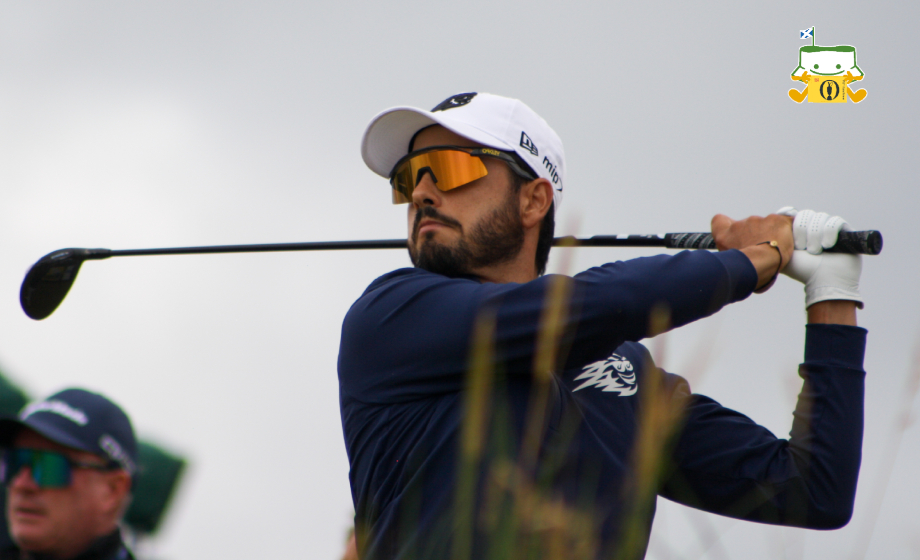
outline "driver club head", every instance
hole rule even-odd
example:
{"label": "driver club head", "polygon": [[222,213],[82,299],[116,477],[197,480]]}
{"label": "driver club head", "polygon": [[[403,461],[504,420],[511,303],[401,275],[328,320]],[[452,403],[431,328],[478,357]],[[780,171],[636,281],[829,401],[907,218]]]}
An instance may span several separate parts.
{"label": "driver club head", "polygon": [[35,320],[41,320],[52,314],[66,296],[76,278],[81,265],[86,260],[108,258],[110,251],[106,249],[84,249],[70,248],[55,251],[43,257],[30,268],[23,282],[20,293],[20,303],[26,315]]}

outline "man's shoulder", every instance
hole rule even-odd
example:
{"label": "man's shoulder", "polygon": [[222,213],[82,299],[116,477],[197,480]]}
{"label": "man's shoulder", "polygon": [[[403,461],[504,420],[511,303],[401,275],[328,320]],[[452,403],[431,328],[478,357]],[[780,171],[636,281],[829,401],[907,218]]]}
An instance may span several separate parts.
{"label": "man's shoulder", "polygon": [[372,281],[358,298],[352,308],[352,312],[357,305],[359,308],[362,302],[397,288],[420,278],[419,272],[425,273],[413,268],[400,268],[382,275]]}
{"label": "man's shoulder", "polygon": [[481,286],[480,282],[473,277],[450,277],[416,268],[400,268],[387,273],[372,281],[357,300],[356,305],[368,300],[375,300],[381,297],[394,296],[400,299],[419,293],[425,290],[440,288],[446,288],[450,289],[462,286]]}
{"label": "man's shoulder", "polygon": [[473,277],[466,277],[452,278],[428,271],[424,269],[409,267],[397,269],[382,275],[374,280],[365,291],[364,295],[378,289],[407,282],[419,282],[434,283],[464,281],[471,281]]}
{"label": "man's shoulder", "polygon": [[413,276],[419,272],[425,272],[418,269],[409,267],[405,267],[391,271],[380,276],[371,282],[365,292],[366,293],[389,283],[399,281]]}
{"label": "man's shoulder", "polygon": [[415,268],[402,268],[387,273],[375,279],[354,302],[346,314],[344,321],[346,328],[364,325],[377,325],[395,318],[396,316],[418,318],[418,313],[441,313],[456,312],[461,303],[470,299],[461,295],[465,293],[469,295],[469,288],[481,285],[474,280],[459,278],[452,278]]}

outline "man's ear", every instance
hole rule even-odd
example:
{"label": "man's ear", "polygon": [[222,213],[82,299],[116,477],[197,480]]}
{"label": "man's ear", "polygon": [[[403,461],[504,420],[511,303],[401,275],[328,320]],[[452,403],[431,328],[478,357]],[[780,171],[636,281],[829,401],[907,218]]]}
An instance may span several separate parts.
{"label": "man's ear", "polygon": [[538,227],[541,222],[548,211],[553,202],[553,191],[551,183],[546,178],[539,178],[523,185],[520,191],[521,215],[522,222],[525,228],[529,228]]}
{"label": "man's ear", "polygon": [[131,489],[131,478],[129,474],[121,469],[108,473],[104,480],[104,488],[103,493],[104,507],[107,512],[115,512],[120,509]]}

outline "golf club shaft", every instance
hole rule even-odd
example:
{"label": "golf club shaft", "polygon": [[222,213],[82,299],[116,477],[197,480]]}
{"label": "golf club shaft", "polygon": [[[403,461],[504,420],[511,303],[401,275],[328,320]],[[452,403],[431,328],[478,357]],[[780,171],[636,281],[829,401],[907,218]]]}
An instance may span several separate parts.
{"label": "golf club shaft", "polygon": [[[405,249],[408,243],[405,239],[314,242],[252,245],[235,245],[122,250],[73,248],[55,251],[40,259],[27,273],[20,291],[20,302],[26,314],[36,320],[44,319],[54,311],[66,296],[78,273],[82,263],[88,260],[98,260],[121,256],[233,253],[320,250],[375,249]],[[554,245],[565,247],[657,247],[677,249],[716,249],[711,233],[672,233],[661,235],[628,235],[596,236],[589,238],[562,237],[554,239]],[[879,254],[882,248],[882,236],[876,231],[840,232],[836,246],[826,250],[850,253]]]}
{"label": "golf club shaft", "polygon": [[[407,243],[406,239],[389,239],[383,240],[341,241],[265,244],[210,246],[120,250],[98,249],[87,250],[84,260],[93,260],[121,256],[129,256],[271,252],[321,250],[406,249]],[[564,247],[660,247],[676,249],[717,249],[711,233],[672,233],[657,235],[601,235],[588,238],[563,237],[555,238],[553,245]],[[881,233],[873,230],[856,232],[840,232],[837,243],[827,251],[875,255],[880,253],[882,245]]]}

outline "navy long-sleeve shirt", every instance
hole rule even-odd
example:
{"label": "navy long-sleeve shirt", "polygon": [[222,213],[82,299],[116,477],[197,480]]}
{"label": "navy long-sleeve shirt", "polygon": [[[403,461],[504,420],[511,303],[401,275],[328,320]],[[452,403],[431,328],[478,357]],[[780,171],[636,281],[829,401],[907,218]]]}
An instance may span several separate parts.
{"label": "navy long-sleeve shirt", "polygon": [[[561,510],[571,546],[589,542],[593,557],[644,553],[654,510],[654,493],[705,510],[749,520],[817,528],[833,528],[846,524],[852,510],[861,451],[865,329],[836,325],[808,325],[802,376],[805,381],[789,440],[779,439],[746,417],[690,390],[685,380],[656,368],[647,350],[636,341],[648,336],[657,312],[677,328],[750,295],[758,278],[748,258],[738,251],[715,253],[699,251],[606,264],[568,278],[549,275],[524,284],[481,283],[473,278],[450,278],[416,269],[399,269],[374,281],[347,314],[343,326],[339,360],[340,400],[361,559],[449,558],[461,538],[471,558],[499,557],[522,542],[539,550],[554,533],[540,512]],[[493,320],[489,348],[491,365],[482,410],[486,410],[474,456],[462,456],[460,446],[476,326],[484,317]],[[534,377],[541,322],[554,281],[565,283],[566,301],[550,375]],[[523,443],[535,418],[541,418],[535,455]],[[663,409],[671,412],[667,424],[654,424]],[[652,459],[651,467],[633,468],[643,457]],[[521,503],[530,504],[530,514],[521,514]]]}

